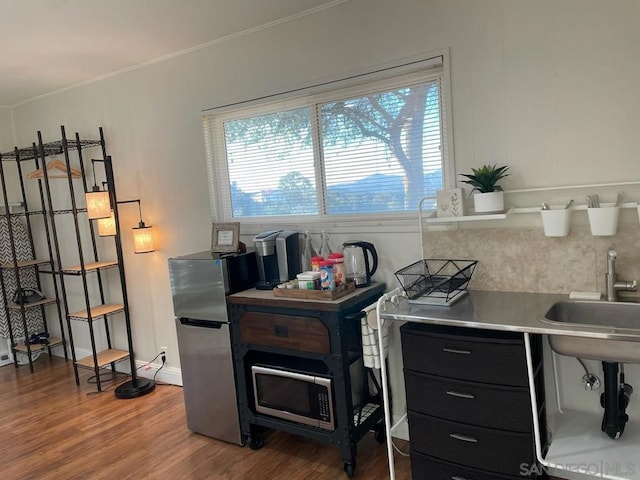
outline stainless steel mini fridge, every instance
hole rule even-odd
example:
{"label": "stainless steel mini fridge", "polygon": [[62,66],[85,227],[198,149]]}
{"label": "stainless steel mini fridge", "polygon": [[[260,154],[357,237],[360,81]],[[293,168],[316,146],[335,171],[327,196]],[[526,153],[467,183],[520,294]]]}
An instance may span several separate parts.
{"label": "stainless steel mini fridge", "polygon": [[229,326],[225,295],[253,287],[257,279],[257,263],[254,253],[223,255],[207,251],[169,259],[169,267],[180,360],[181,365],[187,424],[190,430],[214,438],[241,445],[243,441],[240,431]]}

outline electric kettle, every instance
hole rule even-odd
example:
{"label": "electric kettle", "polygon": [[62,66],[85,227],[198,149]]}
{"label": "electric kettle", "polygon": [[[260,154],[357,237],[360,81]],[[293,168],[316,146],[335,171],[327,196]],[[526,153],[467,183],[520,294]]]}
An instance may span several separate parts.
{"label": "electric kettle", "polygon": [[[360,241],[351,241],[343,243],[343,247],[345,274],[347,282],[353,281],[356,287],[365,287],[370,285],[371,281],[371,276],[375,273],[378,263],[378,257],[374,245],[368,242]],[[369,256],[371,256],[372,264],[369,261]]]}

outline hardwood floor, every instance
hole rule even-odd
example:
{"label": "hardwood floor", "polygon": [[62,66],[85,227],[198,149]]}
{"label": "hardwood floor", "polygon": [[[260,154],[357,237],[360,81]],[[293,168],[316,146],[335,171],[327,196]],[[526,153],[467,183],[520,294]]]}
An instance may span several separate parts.
{"label": "hardwood floor", "polygon": [[[86,380],[93,372],[81,371],[81,387],[75,385],[71,363],[57,358],[42,357],[35,362],[36,372],[32,375],[25,365],[17,370],[11,365],[0,368],[0,476],[3,480],[36,479],[98,479],[229,480],[240,479],[325,480],[346,479],[339,450],[335,447],[281,432],[267,432],[265,447],[256,451],[232,445],[190,432],[186,425],[182,392],[180,386],[160,385],[148,396],[127,400],[116,399],[112,390],[97,394],[94,385],[87,385]],[[371,433],[358,444],[357,466],[354,478],[372,480],[388,478],[385,446],[377,444]],[[396,479],[410,480],[409,459],[397,456]]]}

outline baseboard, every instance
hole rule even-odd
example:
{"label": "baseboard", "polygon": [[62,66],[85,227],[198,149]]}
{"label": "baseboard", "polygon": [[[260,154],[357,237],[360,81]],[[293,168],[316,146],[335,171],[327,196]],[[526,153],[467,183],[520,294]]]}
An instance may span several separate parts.
{"label": "baseboard", "polygon": [[149,364],[139,361],[135,361],[138,368],[137,373],[138,377],[153,378],[156,374],[156,381],[173,385],[182,386],[182,380],[181,369],[173,367],[165,367],[161,369],[159,368],[163,365],[156,363]]}
{"label": "baseboard", "polygon": [[11,364],[13,363],[13,359],[11,351],[10,340],[0,336],[0,367]]}
{"label": "baseboard", "polygon": [[397,417],[393,419],[395,427],[391,430],[392,437],[401,439],[409,442],[409,434],[408,423],[405,416],[405,420],[398,424],[401,417]]}
{"label": "baseboard", "polygon": [[0,350],[0,367],[7,365],[13,364],[13,359],[10,351],[6,350]]}

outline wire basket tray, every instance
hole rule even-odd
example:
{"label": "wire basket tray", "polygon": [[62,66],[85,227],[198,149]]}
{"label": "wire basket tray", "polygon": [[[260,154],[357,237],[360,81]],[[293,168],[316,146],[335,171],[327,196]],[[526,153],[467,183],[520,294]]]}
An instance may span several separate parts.
{"label": "wire basket tray", "polygon": [[395,274],[410,301],[413,300],[421,303],[441,305],[450,305],[466,294],[466,290],[478,262],[474,260],[430,259],[423,259],[399,270]]}

